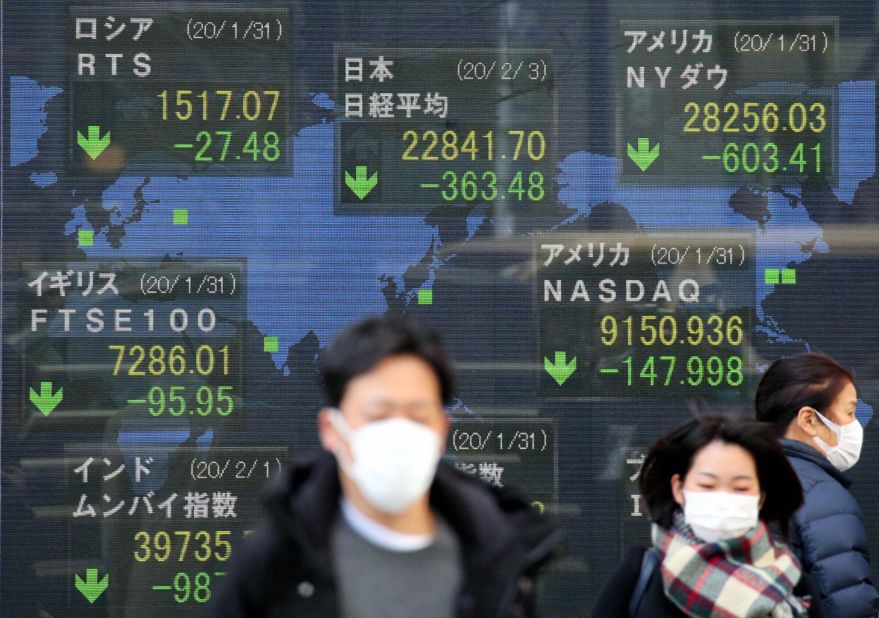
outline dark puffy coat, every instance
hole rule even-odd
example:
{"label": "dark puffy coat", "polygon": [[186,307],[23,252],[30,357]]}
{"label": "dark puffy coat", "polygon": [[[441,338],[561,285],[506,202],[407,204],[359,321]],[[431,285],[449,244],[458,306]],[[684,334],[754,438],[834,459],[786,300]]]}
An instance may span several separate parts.
{"label": "dark puffy coat", "polygon": [[[268,519],[236,549],[228,573],[213,600],[212,616],[228,618],[332,618],[339,613],[329,541],[334,520],[339,514],[340,486],[335,458],[326,452],[292,467],[275,483],[267,498]],[[548,521],[526,502],[506,490],[493,488],[441,462],[431,489],[430,503],[459,536],[463,554],[464,584],[458,598],[456,616],[485,618],[515,616],[535,615],[535,578],[539,570],[561,551],[561,535]]]}
{"label": "dark puffy coat", "polygon": [[825,615],[831,618],[862,618],[879,616],[879,594],[872,582],[867,540],[861,510],[849,490],[850,480],[833,466],[826,457],[811,447],[798,441],[782,440],[782,445],[801,482],[804,494],[804,505],[795,514],[790,533],[791,545],[801,562],[805,571],[810,574],[822,595]]}
{"label": "dark puffy coat", "polygon": [[[629,604],[640,575],[642,560],[646,548],[642,546],[630,546],[621,564],[606,583],[593,608],[592,618],[686,618],[686,614],[676,606],[664,593],[659,564],[655,567],[643,594],[637,613],[630,617],[629,612]],[[804,575],[794,590],[794,594],[800,597],[810,596],[813,600],[820,595],[808,577]],[[820,603],[813,603],[809,610],[809,618],[823,618]]]}

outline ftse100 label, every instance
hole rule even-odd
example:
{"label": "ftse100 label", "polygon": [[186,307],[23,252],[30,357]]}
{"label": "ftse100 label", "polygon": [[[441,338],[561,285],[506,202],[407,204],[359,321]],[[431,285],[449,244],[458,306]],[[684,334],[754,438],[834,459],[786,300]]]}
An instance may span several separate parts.
{"label": "ftse100 label", "polygon": [[750,232],[711,232],[644,234],[640,232],[595,233],[541,236],[536,244],[537,275],[535,297],[540,321],[541,395],[550,397],[645,398],[693,397],[733,403],[745,398],[752,372],[750,345],[755,295],[754,238]]}
{"label": "ftse100 label", "polygon": [[217,260],[116,262],[24,263],[21,281],[20,324],[25,335],[20,342],[26,383],[22,407],[29,415],[50,418],[80,415],[94,405],[92,397],[98,397],[103,410],[110,406],[121,419],[152,424],[233,421],[242,417],[244,340],[238,326],[246,319],[246,266],[242,260]]}

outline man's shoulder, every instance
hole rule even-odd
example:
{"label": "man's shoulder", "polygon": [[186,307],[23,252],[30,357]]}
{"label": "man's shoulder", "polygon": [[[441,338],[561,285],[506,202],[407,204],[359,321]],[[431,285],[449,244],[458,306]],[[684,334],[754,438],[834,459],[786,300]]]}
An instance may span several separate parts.
{"label": "man's shoulder", "polygon": [[442,462],[438,468],[436,479],[431,490],[431,503],[463,541],[483,548],[507,546],[515,546],[522,552],[536,555],[559,556],[563,548],[562,535],[553,523],[538,507],[513,488],[488,483],[459,470],[448,462]]}
{"label": "man's shoulder", "polygon": [[245,538],[241,545],[241,559],[250,562],[254,568],[274,569],[281,561],[288,561],[309,546],[327,540],[338,507],[339,491],[337,473],[332,455],[318,452],[306,456],[287,465],[284,470],[263,492],[263,515],[256,526]]}
{"label": "man's shoulder", "polygon": [[285,555],[289,555],[291,547],[290,539],[282,531],[277,522],[273,521],[269,518],[264,517],[253,530],[248,533],[239,545],[237,560],[248,564],[249,568],[262,572],[267,572],[275,568]]}
{"label": "man's shoulder", "polygon": [[522,519],[527,522],[539,519],[537,510],[516,490],[498,483],[492,484],[460,470],[448,461],[443,460],[439,463],[435,479],[431,489],[431,503],[449,520],[445,513],[454,505],[457,517],[452,517],[450,522],[454,528],[455,521],[461,517],[475,517],[478,513],[480,519],[488,518],[498,526],[515,525],[517,519]]}

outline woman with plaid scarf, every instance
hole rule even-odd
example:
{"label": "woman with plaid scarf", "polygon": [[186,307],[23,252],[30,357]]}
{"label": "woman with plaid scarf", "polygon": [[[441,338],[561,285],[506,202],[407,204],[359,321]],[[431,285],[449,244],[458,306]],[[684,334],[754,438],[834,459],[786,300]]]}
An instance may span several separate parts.
{"label": "woman with plaid scarf", "polygon": [[672,617],[717,618],[801,618],[823,616],[814,589],[791,550],[773,536],[767,524],[775,526],[786,537],[789,520],[803,501],[800,483],[770,427],[745,417],[710,416],[688,422],[670,432],[651,447],[644,463],[640,480],[642,495],[652,522],[652,548],[632,547],[602,591],[593,610],[594,618],[657,618]]}

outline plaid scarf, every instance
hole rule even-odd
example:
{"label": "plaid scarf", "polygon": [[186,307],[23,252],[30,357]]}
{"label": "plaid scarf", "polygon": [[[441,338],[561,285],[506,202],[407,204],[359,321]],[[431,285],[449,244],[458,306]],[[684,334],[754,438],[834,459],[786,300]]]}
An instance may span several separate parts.
{"label": "plaid scarf", "polygon": [[707,543],[696,537],[684,520],[682,513],[678,510],[671,532],[654,524],[652,531],[653,542],[660,554],[663,585],[666,596],[688,616],[696,618],[795,618],[807,616],[807,603],[793,595],[793,589],[801,576],[801,568],[796,558],[786,546],[773,540],[763,521],[745,536],[713,543]]}

